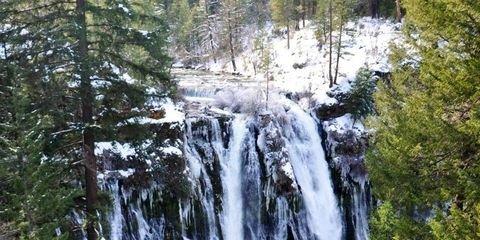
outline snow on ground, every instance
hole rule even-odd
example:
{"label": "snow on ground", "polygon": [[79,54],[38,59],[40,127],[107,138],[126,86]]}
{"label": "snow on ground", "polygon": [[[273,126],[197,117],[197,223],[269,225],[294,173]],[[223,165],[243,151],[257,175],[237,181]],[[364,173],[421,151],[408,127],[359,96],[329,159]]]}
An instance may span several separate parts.
{"label": "snow on ground", "polygon": [[[320,47],[315,35],[316,27],[314,23],[308,21],[305,27],[291,34],[291,46],[288,50],[286,36],[274,37],[270,32],[269,41],[266,45],[270,47],[272,60],[270,73],[273,78],[272,87],[280,91],[293,92],[315,92],[314,97],[318,102],[325,103],[334,101],[325,94],[329,91],[328,70],[328,56],[327,45]],[[388,20],[382,19],[374,19],[366,17],[354,22],[350,22],[346,25],[342,41],[344,45],[340,62],[338,84],[339,90],[344,91],[349,89],[351,81],[355,79],[356,71],[365,66],[374,71],[388,72],[390,68],[388,61],[389,45],[392,41],[397,41],[401,39],[400,26]],[[253,66],[258,60],[258,52],[253,51],[250,43],[250,47],[236,58],[239,73],[264,82],[264,74],[255,74]],[[207,64],[207,69],[216,72],[233,72],[230,61],[226,59]],[[298,69],[298,65],[304,66]]]}
{"label": "snow on ground", "polygon": [[128,156],[132,156],[136,154],[135,150],[130,144],[126,143],[123,144],[115,141],[111,142],[96,142],[95,145],[95,155],[100,155],[104,153],[105,151],[109,152],[118,153],[125,160]]}
{"label": "snow on ground", "polygon": [[356,122],[351,114],[346,114],[346,115],[327,121],[324,122],[324,127],[325,131],[330,132],[334,132],[343,133],[347,131],[352,130],[358,134],[359,134],[365,131],[364,126],[361,121],[357,120]]}
{"label": "snow on ground", "polygon": [[180,107],[176,105],[169,99],[165,101],[164,101],[159,108],[156,108],[159,110],[163,110],[165,113],[164,117],[159,119],[145,118],[140,121],[141,123],[146,124],[170,123],[181,122],[183,122],[185,118],[185,114]]}
{"label": "snow on ground", "polygon": [[[167,98],[160,101],[156,101],[149,103],[155,107],[150,110],[155,111],[159,111],[164,112],[164,116],[158,119],[147,117],[137,117],[131,118],[127,120],[128,123],[149,124],[175,123],[183,124],[185,118],[185,114],[181,106],[175,104],[172,100]],[[124,123],[120,123],[120,125],[124,125]]]}

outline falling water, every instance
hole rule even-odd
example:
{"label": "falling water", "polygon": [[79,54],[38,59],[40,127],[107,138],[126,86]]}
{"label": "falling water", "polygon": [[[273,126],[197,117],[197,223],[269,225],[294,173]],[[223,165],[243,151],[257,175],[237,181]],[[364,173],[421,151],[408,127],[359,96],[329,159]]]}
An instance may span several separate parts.
{"label": "falling water", "polygon": [[[178,132],[183,135],[183,154],[180,161],[185,161],[185,172],[188,192],[186,197],[164,196],[162,182],[155,180],[141,187],[126,185],[124,179],[111,179],[103,188],[111,193],[112,207],[105,220],[108,224],[104,239],[121,240],[158,240],[162,239],[217,240],[271,239],[276,240],[292,239],[297,240],[336,240],[351,239],[368,240],[367,208],[368,194],[362,185],[352,190],[350,207],[342,210],[337,197],[334,193],[330,170],[326,158],[318,128],[319,122],[294,103],[283,101],[280,108],[282,114],[268,113],[266,118],[256,115],[246,115],[238,114],[229,116],[205,115],[186,117],[184,128]],[[353,217],[354,230],[350,231],[345,214],[345,209],[351,210],[348,215]],[[73,217],[77,223],[82,223],[82,217],[76,213]],[[267,140],[262,139],[271,132]],[[270,141],[268,148],[264,142]],[[153,163],[157,159],[147,159]],[[353,236],[345,236],[350,232]]]}
{"label": "falling water", "polygon": [[[208,240],[215,240],[219,239],[218,234],[215,212],[213,187],[210,178],[199,154],[193,145],[191,144],[195,138],[192,129],[192,120],[187,120],[186,125],[186,139],[187,144],[186,149],[186,157],[193,175],[193,178],[197,180],[194,183],[197,193],[201,196],[199,196],[203,210],[206,214],[208,229]],[[213,129],[213,136],[212,143],[219,143],[222,139],[217,135],[220,133],[219,128],[219,124],[217,119],[211,119],[210,123]],[[201,133],[204,137],[208,137],[208,129],[204,128]],[[223,150],[221,154],[223,156]]]}
{"label": "falling water", "polygon": [[114,183],[110,185],[111,187],[110,191],[112,192],[113,202],[113,210],[109,219],[110,223],[110,227],[111,231],[110,236],[111,240],[122,240],[123,230],[122,232],[123,226],[123,217],[121,209],[121,200],[119,194],[119,190],[118,183],[116,180]]}
{"label": "falling water", "polygon": [[365,190],[365,182],[360,182],[359,186],[354,188],[353,199],[353,210],[355,221],[355,236],[357,240],[368,240],[368,228],[367,205],[367,194]]}
{"label": "falling water", "polygon": [[305,202],[308,214],[308,224],[311,230],[318,239],[326,240],[331,239],[341,239],[342,235],[342,225],[335,195],[334,196],[333,188],[327,163],[325,160],[325,156],[318,133],[317,125],[313,118],[299,108],[294,105],[289,112],[291,124],[285,128],[285,135],[288,140],[287,146],[289,150],[296,179],[302,190],[302,195]]}
{"label": "falling water", "polygon": [[246,124],[246,120],[241,117],[234,118],[232,125],[232,137],[229,148],[229,152],[226,158],[221,160],[222,170],[222,182],[224,190],[223,203],[224,210],[222,214],[222,220],[223,234],[225,239],[228,240],[243,239],[243,210],[241,173],[242,159],[242,149],[247,131]]}

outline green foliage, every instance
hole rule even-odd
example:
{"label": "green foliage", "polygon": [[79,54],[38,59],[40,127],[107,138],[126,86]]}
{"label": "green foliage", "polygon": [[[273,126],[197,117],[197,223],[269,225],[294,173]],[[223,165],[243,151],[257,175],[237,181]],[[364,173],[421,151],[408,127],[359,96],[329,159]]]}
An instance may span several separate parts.
{"label": "green foliage", "polygon": [[[375,194],[379,199],[390,202],[401,218],[401,223],[411,226],[424,226],[417,231],[399,230],[408,239],[478,239],[480,232],[478,228],[478,205],[480,201],[480,195],[478,191],[480,167],[479,161],[480,157],[480,107],[478,81],[480,77],[480,41],[478,29],[480,29],[480,9],[475,1],[442,0],[433,2],[429,1],[403,0],[403,4],[407,11],[405,33],[408,43],[414,49],[405,49],[401,46],[396,48],[392,56],[393,76],[390,83],[380,85],[375,97],[379,116],[370,118],[368,125],[376,130],[372,140],[373,146],[367,158],[371,178],[375,186]],[[424,217],[419,217],[419,212],[433,210],[436,217],[429,220]]]}
{"label": "green foliage", "polygon": [[293,16],[294,9],[294,5],[293,0],[270,0],[270,4],[272,19],[278,26],[282,27],[286,27],[287,25],[291,24],[290,22]]}
{"label": "green foliage", "polygon": [[[134,139],[122,135],[126,119],[146,115],[147,87],[157,87],[157,97],[164,97],[175,93],[174,85],[170,83],[168,71],[170,60],[166,53],[167,30],[162,10],[155,0],[144,0],[128,1],[118,0],[86,1],[86,28],[79,27],[75,1],[47,0],[38,1],[8,0],[0,3],[0,96],[0,193],[0,225],[7,221],[14,226],[12,231],[15,236],[24,239],[67,239],[72,226],[68,216],[74,208],[84,210],[82,202],[83,158],[81,153],[82,133],[85,129],[94,129],[96,140],[117,140]],[[85,95],[81,90],[82,75],[87,77],[82,89],[88,88],[92,92],[93,124],[84,122],[80,110],[80,101]],[[85,29],[88,43],[85,57],[81,58],[78,36]],[[61,236],[56,236],[56,229],[60,230]]]}
{"label": "green foliage", "polygon": [[192,32],[194,28],[194,23],[193,21],[195,16],[194,14],[195,8],[190,9],[189,0],[177,0],[179,1],[174,1],[170,7],[169,12],[169,24],[171,27],[171,32],[174,39],[174,45],[185,47],[187,50],[191,48],[190,44],[192,43],[191,40]]}
{"label": "green foliage", "polygon": [[407,217],[399,215],[399,213],[393,206],[390,202],[383,202],[378,208],[374,210],[370,217],[370,238],[373,240],[381,240],[390,239],[394,240],[415,239],[423,240],[432,239],[431,235],[428,231],[428,227],[423,223],[415,221]]}
{"label": "green foliage", "polygon": [[356,78],[352,85],[349,95],[348,104],[356,107],[352,110],[352,114],[355,119],[359,119],[367,116],[375,112],[375,108],[373,95],[375,91],[376,87],[376,83],[371,71],[366,68],[361,68],[357,73]]}
{"label": "green foliage", "polygon": [[[317,8],[316,12],[315,21],[317,25],[316,34],[317,39],[322,45],[326,43],[328,37],[330,33],[330,23],[331,25],[331,30],[336,31],[355,15],[353,10],[354,8],[354,1],[350,0],[330,0],[326,1],[321,1],[317,3]],[[332,15],[330,19],[330,9],[332,13]]]}
{"label": "green foliage", "polygon": [[480,238],[480,204],[476,203],[471,211],[465,211],[454,206],[450,211],[449,217],[447,217],[440,215],[433,219],[429,224],[433,232],[436,239],[465,239],[472,240]]}
{"label": "green foliage", "polygon": [[394,231],[395,227],[398,226],[399,220],[392,205],[387,202],[379,206],[372,215],[370,219],[370,225],[372,226],[370,230],[371,239],[374,240],[394,239],[395,234]]}

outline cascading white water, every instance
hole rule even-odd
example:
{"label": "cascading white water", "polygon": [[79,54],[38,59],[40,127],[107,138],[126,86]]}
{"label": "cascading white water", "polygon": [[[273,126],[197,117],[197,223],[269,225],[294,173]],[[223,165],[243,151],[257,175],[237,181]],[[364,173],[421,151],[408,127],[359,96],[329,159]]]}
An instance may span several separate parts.
{"label": "cascading white water", "polygon": [[[201,196],[199,196],[203,210],[206,214],[208,229],[208,240],[215,240],[219,239],[218,235],[215,212],[213,187],[212,186],[211,180],[207,172],[200,156],[193,146],[188,145],[185,149],[186,158],[189,164],[190,169],[195,180],[194,186],[197,190],[196,192]],[[217,144],[221,141],[218,119],[211,119],[210,123],[213,130],[212,142]],[[192,122],[188,119],[186,122],[186,137],[185,141],[188,142],[194,139],[192,131]],[[208,129],[203,129],[203,135],[208,135]]]}
{"label": "cascading white water", "polygon": [[[264,239],[281,240],[289,239],[300,240],[332,240],[351,239],[368,240],[367,208],[368,192],[363,188],[355,188],[351,196],[349,216],[354,218],[353,224],[344,224],[347,213],[342,216],[338,202],[333,190],[333,185],[318,127],[318,122],[295,103],[282,97],[278,102],[274,102],[270,112],[246,115],[226,113],[217,109],[210,109],[202,105],[191,115],[187,114],[183,131],[175,135],[173,141],[183,142],[184,150],[180,162],[184,159],[187,167],[183,172],[189,179],[177,187],[188,189],[187,194],[181,197],[164,195],[162,181],[154,182],[158,186],[143,185],[139,188],[130,181],[116,181],[106,187],[112,194],[112,210],[107,216],[109,224],[107,239],[143,239],[147,240],[168,239],[209,240],[237,240]],[[153,162],[151,171],[163,168],[161,160],[153,158],[147,161]],[[212,88],[212,92],[204,92],[209,96],[218,90]],[[195,91],[194,97],[204,96]],[[177,139],[183,133],[184,139]],[[236,104],[246,104],[239,100]]]}
{"label": "cascading white water", "polygon": [[365,182],[361,181],[358,187],[354,187],[353,202],[353,211],[355,219],[355,236],[357,240],[368,240],[368,228],[367,205],[367,199],[365,189]]}
{"label": "cascading white water", "polygon": [[113,240],[122,240],[123,232],[123,217],[121,207],[121,200],[120,200],[118,183],[116,180],[114,183],[110,185],[111,187],[110,191],[112,192],[113,202],[113,210],[109,218],[111,232],[110,233],[110,239]]}
{"label": "cascading white water", "polygon": [[246,126],[246,120],[241,116],[237,116],[232,123],[232,131],[228,153],[225,158],[221,158],[220,161],[222,169],[222,183],[224,191],[223,201],[222,226],[224,239],[231,240],[243,239],[243,212],[241,167],[242,165],[242,147],[248,130]]}
{"label": "cascading white water", "polygon": [[328,167],[315,120],[297,106],[291,106],[290,112],[288,112],[290,123],[284,130],[284,134],[288,141],[287,145],[290,155],[295,177],[302,191],[302,196],[306,206],[308,218],[308,224],[311,231],[318,239],[325,240],[334,240],[342,238],[342,222],[338,207],[336,198],[333,191],[333,187]]}

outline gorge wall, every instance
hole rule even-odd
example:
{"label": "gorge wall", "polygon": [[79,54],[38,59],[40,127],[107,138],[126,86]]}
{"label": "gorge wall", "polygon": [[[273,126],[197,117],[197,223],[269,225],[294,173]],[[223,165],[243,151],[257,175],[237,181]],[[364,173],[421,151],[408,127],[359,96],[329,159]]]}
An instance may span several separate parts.
{"label": "gorge wall", "polygon": [[[181,122],[148,122],[152,137],[134,147],[118,143],[110,143],[96,151],[103,165],[99,177],[102,189],[111,196],[112,204],[106,216],[100,216],[102,225],[100,234],[107,239],[319,239],[368,239],[368,229],[367,216],[370,203],[370,190],[363,161],[363,157],[366,146],[366,137],[360,123],[352,123],[349,113],[336,113],[332,115],[321,106],[305,111],[293,100],[282,98],[273,110],[252,114],[224,112],[207,108],[193,114],[188,114]],[[74,216],[79,225],[82,221],[82,216]],[[82,239],[85,233],[77,232],[78,239]]]}

